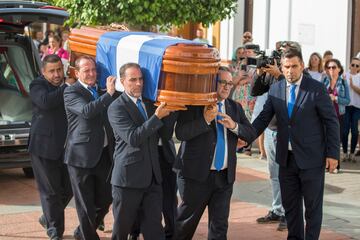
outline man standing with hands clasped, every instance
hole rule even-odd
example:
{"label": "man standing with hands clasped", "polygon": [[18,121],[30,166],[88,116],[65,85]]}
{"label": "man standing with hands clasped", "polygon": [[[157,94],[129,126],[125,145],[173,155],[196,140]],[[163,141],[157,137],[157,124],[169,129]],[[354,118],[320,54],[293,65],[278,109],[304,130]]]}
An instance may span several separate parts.
{"label": "man standing with hands clasped", "polygon": [[179,206],[176,221],[176,231],[174,240],[190,240],[193,236],[202,215],[207,205],[209,213],[209,227],[208,239],[222,240],[227,238],[228,220],[230,208],[230,201],[233,189],[233,184],[235,180],[236,166],[236,149],[238,138],[250,143],[250,140],[255,137],[255,133],[246,117],[241,105],[228,98],[230,91],[233,86],[231,71],[225,67],[221,67],[218,74],[217,87],[217,96],[218,100],[217,105],[212,106],[189,106],[187,111],[181,111],[179,115],[175,131],[178,139],[182,141],[179,151],[177,162],[175,165],[178,170],[178,188],[182,200]]}
{"label": "man standing with hands clasped", "polygon": [[96,230],[102,220],[107,213],[112,200],[111,195],[111,186],[107,179],[112,163],[112,157],[114,149],[114,145],[113,134],[106,115],[107,108],[113,100],[112,96],[115,92],[115,81],[116,77],[109,76],[106,81],[106,92],[101,92],[96,84],[97,78],[95,60],[88,56],[80,56],[75,63],[75,73],[78,80],[74,85],[68,87],[64,93],[64,99],[68,122],[68,132],[67,143],[65,153],[65,161],[67,165],[74,195],[80,226],[74,233],[75,239],[92,240],[99,240]]}
{"label": "man standing with hands clasped", "polygon": [[[271,85],[266,102],[262,111],[252,124],[258,135],[262,133],[275,114],[278,128],[276,152],[276,161],[279,165],[279,178],[283,205],[288,226],[288,239],[299,239],[314,240],[319,238],[321,228],[324,185],[325,166],[329,166],[329,171],[333,171],[336,167],[340,149],[339,126],[335,110],[328,94],[323,84],[303,74],[304,65],[301,52],[295,49],[289,49],[282,54],[282,71],[286,80],[279,81]],[[306,225],[304,237],[303,202],[305,206],[305,215]]]}

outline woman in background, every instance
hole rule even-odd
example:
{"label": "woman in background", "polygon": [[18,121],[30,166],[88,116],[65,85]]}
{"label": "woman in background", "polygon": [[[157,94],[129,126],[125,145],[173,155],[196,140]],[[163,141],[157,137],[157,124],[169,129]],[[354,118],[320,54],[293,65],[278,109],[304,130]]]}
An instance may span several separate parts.
{"label": "woman in background", "polygon": [[[350,96],[350,103],[345,109],[344,126],[344,130],[342,138],[343,156],[342,161],[350,161],[356,164],[356,158],[357,154],[353,155],[356,148],[356,144],[359,138],[358,136],[359,132],[358,127],[358,121],[360,118],[360,91],[357,90],[360,86],[360,59],[354,57],[351,59],[351,63],[349,69],[343,76],[344,80],[349,84]],[[348,144],[350,129],[351,131],[351,136],[350,155],[348,152]]]}
{"label": "woman in background", "polygon": [[[325,85],[334,106],[334,108],[338,117],[340,126],[340,136],[343,136],[345,110],[345,107],[350,103],[350,99],[349,88],[348,83],[342,78],[343,68],[339,60],[335,59],[330,59],[324,64],[329,74],[324,78],[323,82]],[[333,173],[338,173],[340,166],[340,161],[339,161],[337,169],[334,170]]]}
{"label": "woman in background", "polygon": [[49,37],[49,45],[48,54],[54,54],[58,55],[61,59],[69,60],[69,54],[66,50],[61,47],[61,40],[59,36],[55,35],[51,37]]}
{"label": "woman in background", "polygon": [[310,74],[312,78],[318,80],[316,81],[320,81],[324,78],[323,71],[323,66],[322,59],[320,54],[316,52],[315,52],[310,55],[310,56],[307,69],[308,73]]}

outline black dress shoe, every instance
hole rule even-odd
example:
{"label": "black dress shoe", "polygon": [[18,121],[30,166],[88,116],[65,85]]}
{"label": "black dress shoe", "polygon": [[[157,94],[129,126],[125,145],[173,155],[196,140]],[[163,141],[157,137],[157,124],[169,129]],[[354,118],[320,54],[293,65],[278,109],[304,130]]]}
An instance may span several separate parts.
{"label": "black dress shoe", "polygon": [[38,220],[39,224],[46,230],[47,230],[47,226],[46,219],[44,215],[41,215]]}
{"label": "black dress shoe", "polygon": [[73,236],[75,240],[82,240],[81,232],[78,226],[74,231]]}
{"label": "black dress shoe", "polygon": [[281,216],[279,226],[278,224],[277,231],[286,231],[287,229],[287,222],[285,218],[285,216]]}
{"label": "black dress shoe", "polygon": [[51,237],[50,240],[62,240],[62,238],[57,236],[53,237]]}
{"label": "black dress shoe", "polygon": [[257,223],[261,224],[274,223],[279,223],[281,219],[281,216],[280,216],[275,213],[271,211],[269,211],[267,215],[263,217],[261,217],[256,220],[257,222]]}
{"label": "black dress shoe", "polygon": [[355,154],[355,156],[360,156],[360,150],[358,150]]}
{"label": "black dress shoe", "polygon": [[139,240],[138,235],[131,234],[128,236],[128,240],[138,240],[138,238]]}
{"label": "black dress shoe", "polygon": [[105,227],[104,220],[101,220],[97,228],[98,230],[103,231],[105,230]]}

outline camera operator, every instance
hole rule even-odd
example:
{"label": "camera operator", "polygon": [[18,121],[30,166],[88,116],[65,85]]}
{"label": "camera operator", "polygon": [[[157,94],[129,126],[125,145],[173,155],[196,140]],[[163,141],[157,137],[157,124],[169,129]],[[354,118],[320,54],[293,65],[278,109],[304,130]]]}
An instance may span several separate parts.
{"label": "camera operator", "polygon": [[[262,95],[268,91],[272,83],[279,81],[285,78],[281,71],[280,61],[282,52],[292,48],[301,51],[301,46],[297,42],[289,41],[280,41],[276,43],[276,49],[270,57],[264,56],[257,60],[257,66],[256,73],[253,79],[253,85],[251,95],[254,96],[258,96]],[[302,73],[306,76],[311,77],[305,69]]]}

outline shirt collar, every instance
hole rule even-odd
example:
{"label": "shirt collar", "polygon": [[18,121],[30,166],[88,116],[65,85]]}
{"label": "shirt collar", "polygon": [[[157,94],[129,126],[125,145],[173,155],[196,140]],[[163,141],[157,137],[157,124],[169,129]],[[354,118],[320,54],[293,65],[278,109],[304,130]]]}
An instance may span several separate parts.
{"label": "shirt collar", "polygon": [[[85,83],[80,80],[77,81],[82,85],[82,86],[88,90],[90,89],[88,89],[89,85]],[[97,84],[95,84],[96,90],[97,88]]]}
{"label": "shirt collar", "polygon": [[[139,98],[136,98],[132,96],[131,96],[127,93],[124,91],[125,94],[136,104],[137,104],[137,99]],[[142,101],[142,97],[140,95],[139,99]]]}
{"label": "shirt collar", "polygon": [[[299,87],[302,81],[303,77],[303,73],[302,73],[299,79],[296,83],[293,83],[298,87]],[[289,86],[293,84],[291,82],[290,84],[287,80],[286,82],[286,86],[289,87],[291,87]]]}
{"label": "shirt collar", "polygon": [[217,101],[217,103],[221,102],[223,107],[225,103],[225,99],[221,100],[223,101]]}

